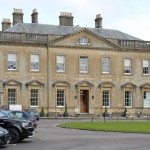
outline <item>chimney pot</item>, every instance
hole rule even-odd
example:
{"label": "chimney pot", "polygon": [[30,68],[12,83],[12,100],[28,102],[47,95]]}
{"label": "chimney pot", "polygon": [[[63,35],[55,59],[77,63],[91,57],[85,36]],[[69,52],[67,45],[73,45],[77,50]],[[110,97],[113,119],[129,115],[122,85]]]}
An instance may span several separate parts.
{"label": "chimney pot", "polygon": [[73,18],[72,13],[66,12],[61,12],[59,18],[59,24],[65,26],[73,26],[73,20],[74,16]]}
{"label": "chimney pot", "polygon": [[13,18],[13,25],[14,25],[20,22],[23,23],[23,13],[22,9],[15,9],[14,7]]}
{"label": "chimney pot", "polygon": [[32,19],[32,23],[38,23],[38,13],[36,9],[34,9],[32,15],[31,13]]}
{"label": "chimney pot", "polygon": [[96,15],[95,24],[95,28],[102,28],[102,19],[101,14],[97,14],[99,15]]}
{"label": "chimney pot", "polygon": [[2,31],[4,31],[10,28],[11,26],[11,24],[10,19],[4,18],[2,22]]}

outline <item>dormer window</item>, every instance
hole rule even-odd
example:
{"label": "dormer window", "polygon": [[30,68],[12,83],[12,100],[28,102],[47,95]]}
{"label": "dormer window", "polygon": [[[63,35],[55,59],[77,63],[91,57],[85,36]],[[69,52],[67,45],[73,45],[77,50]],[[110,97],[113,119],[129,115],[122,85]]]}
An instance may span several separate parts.
{"label": "dormer window", "polygon": [[77,40],[77,44],[84,45],[90,45],[90,40],[86,37],[81,37]]}

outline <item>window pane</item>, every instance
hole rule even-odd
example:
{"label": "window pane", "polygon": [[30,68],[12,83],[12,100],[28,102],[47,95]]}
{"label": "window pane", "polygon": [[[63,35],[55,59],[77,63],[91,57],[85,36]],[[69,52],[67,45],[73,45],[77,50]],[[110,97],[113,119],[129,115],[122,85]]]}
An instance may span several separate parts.
{"label": "window pane", "polygon": [[102,58],[102,73],[110,73],[110,58]]}
{"label": "window pane", "polygon": [[143,60],[143,74],[146,74],[144,75],[149,74],[149,61],[147,60]]}
{"label": "window pane", "polygon": [[38,89],[31,89],[30,98],[30,105],[33,106],[38,106],[39,98],[39,93]]}
{"label": "window pane", "polygon": [[57,61],[56,59],[57,63],[57,72],[65,72],[65,56],[57,56]]}
{"label": "window pane", "polygon": [[77,44],[86,45],[90,45],[90,40],[86,37],[80,37],[77,42]]}
{"label": "window pane", "polygon": [[39,71],[39,55],[31,55],[30,58],[30,70],[33,71]]}
{"label": "window pane", "polygon": [[103,98],[102,96],[103,100],[103,106],[110,106],[109,101],[110,103],[110,91],[103,91]]}
{"label": "window pane", "polygon": [[16,89],[8,89],[8,105],[11,104],[16,104]]}
{"label": "window pane", "polygon": [[125,59],[124,62],[124,73],[127,74],[131,74],[131,60],[129,59]]}
{"label": "window pane", "polygon": [[17,58],[17,54],[8,54],[8,64],[7,62],[8,66],[8,70],[16,70],[16,66]]}
{"label": "window pane", "polygon": [[80,57],[80,72],[83,73],[87,73],[88,71],[88,57]]}
{"label": "window pane", "polygon": [[144,92],[144,108],[149,108],[150,106],[150,92]]}
{"label": "window pane", "polygon": [[132,92],[130,91],[125,91],[125,106],[130,107],[132,106]]}
{"label": "window pane", "polygon": [[65,102],[65,91],[63,90],[57,90],[57,106],[64,106]]}

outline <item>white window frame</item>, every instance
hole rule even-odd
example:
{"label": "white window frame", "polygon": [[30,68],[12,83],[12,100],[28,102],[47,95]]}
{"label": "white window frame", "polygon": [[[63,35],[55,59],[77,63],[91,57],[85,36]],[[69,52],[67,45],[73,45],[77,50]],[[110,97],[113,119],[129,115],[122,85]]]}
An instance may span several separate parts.
{"label": "white window frame", "polygon": [[65,107],[66,95],[65,89],[57,89],[56,98],[56,103],[57,107]]}
{"label": "white window frame", "polygon": [[8,105],[12,104],[16,104],[17,102],[17,89],[9,88],[7,89],[8,99]]}
{"label": "white window frame", "polygon": [[39,107],[39,89],[30,89],[30,107]]}
{"label": "white window frame", "polygon": [[150,91],[144,91],[143,95],[144,93],[143,100],[143,107],[146,108],[150,108]]}
{"label": "white window frame", "polygon": [[40,55],[38,54],[31,54],[30,57],[30,71],[35,71],[35,72],[39,71]]}
{"label": "white window frame", "polygon": [[86,37],[81,37],[77,40],[77,44],[84,45],[90,45],[90,40]]}
{"label": "white window frame", "polygon": [[17,70],[17,54],[15,53],[8,53],[7,56],[7,70],[13,70],[11,71],[16,70]]}
{"label": "white window frame", "polygon": [[108,57],[103,57],[102,60],[102,73],[105,74],[110,74],[110,58]]}
{"label": "white window frame", "polygon": [[144,59],[142,62],[143,70],[142,68],[143,75],[149,75],[150,73],[150,63],[148,59]]}
{"label": "white window frame", "polygon": [[[102,106],[105,107],[109,108],[110,106],[110,90],[103,90],[102,95]],[[106,104],[107,102],[107,106]]]}
{"label": "white window frame", "polygon": [[80,73],[88,73],[88,61],[89,61],[87,56],[80,56]]}
{"label": "white window frame", "polygon": [[133,92],[131,91],[125,91],[124,94],[124,104],[126,108],[132,108],[133,94]]}
{"label": "white window frame", "polygon": [[131,75],[132,69],[132,60],[130,59],[124,59],[124,74],[127,75]]}
{"label": "white window frame", "polygon": [[56,58],[56,71],[59,72],[63,72],[61,73],[65,72],[65,70],[66,64],[65,66],[66,62],[66,58],[65,55],[57,55]]}

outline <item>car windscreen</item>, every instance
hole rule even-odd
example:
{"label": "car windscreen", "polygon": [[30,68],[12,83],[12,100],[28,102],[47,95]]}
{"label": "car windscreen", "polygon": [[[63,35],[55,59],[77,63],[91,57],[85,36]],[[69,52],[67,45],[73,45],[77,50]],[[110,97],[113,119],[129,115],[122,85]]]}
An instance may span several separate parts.
{"label": "car windscreen", "polygon": [[6,116],[1,112],[0,111],[0,116],[1,118]]}

